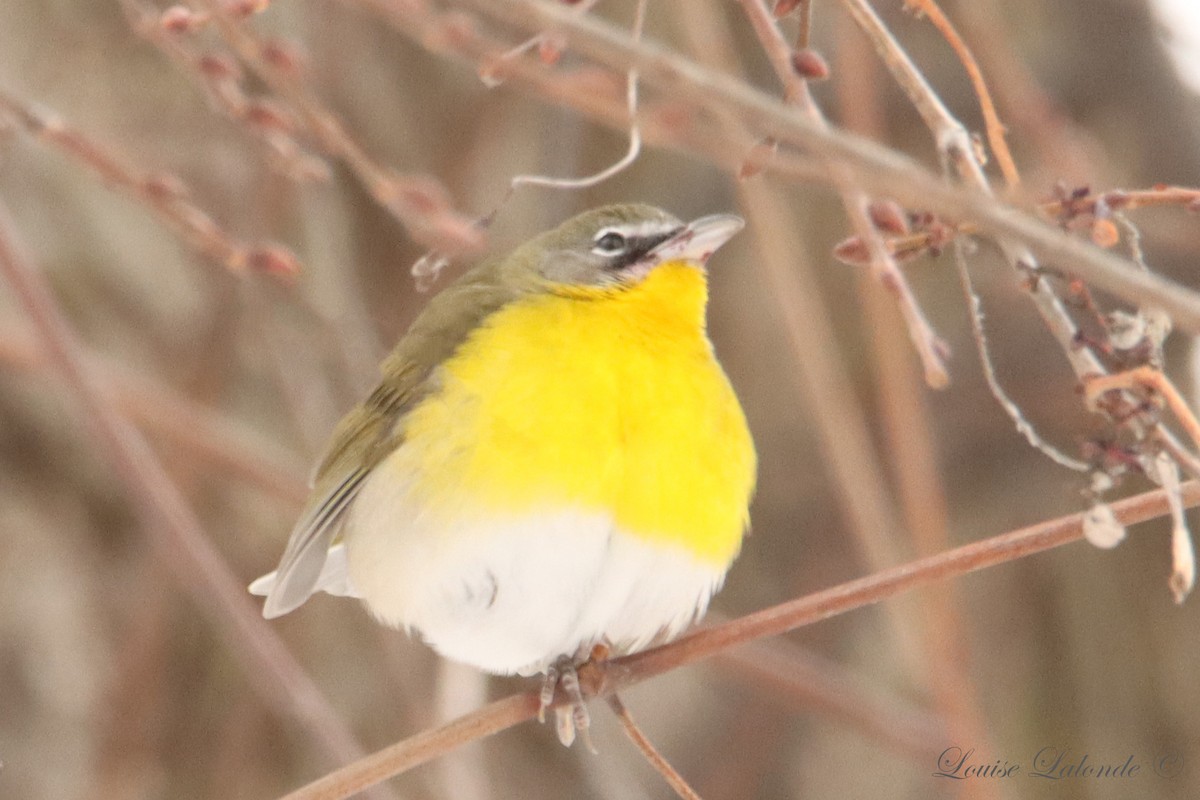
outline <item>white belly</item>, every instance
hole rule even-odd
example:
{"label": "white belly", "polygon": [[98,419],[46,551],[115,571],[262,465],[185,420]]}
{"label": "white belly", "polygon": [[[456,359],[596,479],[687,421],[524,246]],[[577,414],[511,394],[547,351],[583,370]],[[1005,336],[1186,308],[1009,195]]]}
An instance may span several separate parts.
{"label": "white belly", "polygon": [[371,612],[385,624],[417,631],[438,653],[493,673],[539,673],[559,657],[585,655],[598,641],[607,641],[618,654],[640,649],[659,637],[673,637],[704,612],[711,596],[721,585],[727,567],[701,563],[679,547],[649,543],[615,529],[610,517],[600,513],[566,510],[534,516],[499,518],[477,514],[466,508],[433,516],[418,508],[402,483],[386,467],[376,470],[353,503],[344,531],[350,582]]}

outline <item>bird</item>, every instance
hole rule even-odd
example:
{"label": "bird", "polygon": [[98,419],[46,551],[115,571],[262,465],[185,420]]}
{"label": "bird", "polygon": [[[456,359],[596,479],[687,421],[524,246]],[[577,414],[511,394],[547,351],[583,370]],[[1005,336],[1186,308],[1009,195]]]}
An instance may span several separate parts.
{"label": "bird", "polygon": [[560,680],[575,709],[558,720],[559,738],[567,745],[588,722],[575,671],[594,651],[622,655],[673,639],[703,615],[743,545],[756,478],[756,454],[744,412],[706,332],[707,262],[745,223],[737,215],[715,214],[686,223],[656,206],[629,203],[590,209],[517,247],[506,256],[482,261],[433,297],[382,364],[379,386],[340,421],[314,474],[312,491],[275,571],[251,583],[250,592],[264,596],[263,616],[273,618],[292,611],[318,591],[359,598],[378,622],[416,634],[441,655],[492,674],[543,675],[543,712]]}

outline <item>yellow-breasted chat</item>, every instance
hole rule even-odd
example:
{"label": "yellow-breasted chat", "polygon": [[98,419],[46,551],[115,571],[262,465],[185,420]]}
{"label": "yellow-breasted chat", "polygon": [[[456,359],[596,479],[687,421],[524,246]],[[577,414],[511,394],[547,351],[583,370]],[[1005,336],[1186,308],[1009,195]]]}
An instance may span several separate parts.
{"label": "yellow-breasted chat", "polygon": [[739,404],[706,334],[707,259],[744,225],[735,215],[708,216],[686,224],[658,208],[628,203],[588,211],[529,241],[504,257],[483,261],[434,297],[385,361],[379,387],[341,421],[317,471],[312,496],[294,529],[277,570],[253,583],[251,590],[266,597],[264,616],[287,614],[317,591],[358,597],[381,623],[417,632],[438,653],[492,673],[560,675],[601,645],[620,655],[676,635],[703,613],[741,547],[755,480],[755,451]]}

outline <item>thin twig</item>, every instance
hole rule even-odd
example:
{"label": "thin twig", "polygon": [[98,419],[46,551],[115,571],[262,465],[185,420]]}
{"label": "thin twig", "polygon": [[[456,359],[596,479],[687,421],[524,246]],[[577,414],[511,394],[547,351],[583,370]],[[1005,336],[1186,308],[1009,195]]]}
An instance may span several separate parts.
{"label": "thin twig", "polygon": [[798,7],[799,11],[799,23],[797,35],[797,49],[803,49],[808,48],[811,41],[812,19],[812,0],[800,0]]}
{"label": "thin twig", "polygon": [[[999,104],[1022,135],[1022,142],[1030,142],[1038,149],[1042,166],[1052,179],[1065,177],[1069,180],[1082,181],[1103,175],[1096,142],[1070,118],[1038,83],[1024,59],[1014,51],[1011,30],[1022,28],[1023,20],[1019,15],[1007,15],[1007,19],[998,12],[996,0],[975,0],[955,5],[957,19],[966,36],[973,41],[975,50],[987,73]],[[999,3],[1006,10],[1010,7],[1005,3]]]}
{"label": "thin twig", "polygon": [[[638,97],[638,73],[636,69],[630,69],[627,74],[626,83],[626,102],[629,120],[629,142],[627,151],[623,157],[609,166],[591,175],[577,178],[558,178],[540,175],[517,175],[510,180],[510,191],[526,185],[571,190],[591,188],[618,174],[634,163],[641,151],[641,133],[637,117]],[[632,41],[640,41],[644,26],[647,0],[637,0],[631,32]]]}
{"label": "thin twig", "polygon": [[[617,82],[593,67],[548,69],[529,58],[511,61],[506,72],[506,84],[526,91],[546,102],[573,109],[588,118],[621,132],[628,132],[627,102],[619,93]],[[742,130],[715,124],[689,114],[685,125],[680,123],[680,105],[669,99],[651,104],[639,97],[639,120],[643,144],[699,156],[731,174],[737,174],[746,161],[741,155],[753,147],[755,140]],[[442,57],[458,58],[474,67],[490,59],[503,44],[456,20],[445,20],[431,13],[418,13],[397,0],[336,0],[345,4],[366,9],[379,16],[394,30]],[[828,181],[828,170],[813,158],[789,152],[771,154],[758,165],[796,181]],[[452,36],[442,28],[453,28]]]}
{"label": "thin twig", "polygon": [[970,135],[960,121],[956,119],[929,85],[925,77],[899,45],[870,4],[863,0],[843,0],[844,5],[874,46],[878,54],[933,134],[939,152],[947,154],[953,161],[958,171],[970,185],[986,190],[987,180],[974,154]]}
{"label": "thin twig", "polygon": [[7,118],[16,122],[37,141],[53,148],[83,167],[107,186],[121,190],[152,212],[197,252],[236,274],[257,271],[290,280],[301,268],[298,260],[290,250],[275,244],[246,244],[232,237],[205,212],[190,199],[188,189],[181,179],[171,173],[143,173],[122,157],[62,122],[57,116],[37,110],[8,93],[0,89],[0,119]]}
{"label": "thin twig", "polygon": [[974,55],[953,25],[934,0],[904,0],[906,6],[913,8],[927,16],[956,54],[967,73],[979,101],[989,142],[1002,172],[1010,188],[1017,188],[1020,183],[1020,175],[1005,138],[1005,127],[1000,120],[985,79]]}
{"label": "thin twig", "polygon": [[992,395],[1010,418],[1017,430],[1030,445],[1059,465],[1078,472],[1087,472],[1090,468],[1087,463],[1066,454],[1042,438],[1020,408],[1009,396],[999,381],[991,355],[986,333],[981,299],[975,291],[972,283],[962,240],[957,238],[953,244],[954,259],[971,324],[972,335],[985,379]]}
{"label": "thin twig", "polygon": [[342,160],[373,199],[404,225],[414,240],[438,251],[456,254],[480,252],[484,246],[484,236],[471,220],[454,210],[445,187],[429,176],[403,175],[378,165],[352,136],[338,117],[324,106],[292,75],[265,57],[266,48],[250,28],[232,15],[219,0],[196,0],[197,5],[207,11],[223,37],[246,65],[292,108],[309,133],[325,151]]}
{"label": "thin twig", "polygon": [[[866,193],[856,188],[851,177],[835,166],[832,170],[848,215],[859,235],[867,244],[873,274],[895,299],[905,321],[907,330],[924,368],[926,381],[932,388],[945,388],[950,382],[944,359],[948,347],[932,328],[895,260],[886,250],[880,233],[873,225],[868,208],[870,201]],[[777,76],[784,85],[786,101],[796,105],[818,126],[828,128],[828,122],[811,97],[806,82],[792,66],[792,53],[763,0],[740,0],[742,5]]]}
{"label": "thin twig", "polygon": [[1099,375],[1086,380],[1084,384],[1085,399],[1090,407],[1096,407],[1100,396],[1112,390],[1148,389],[1162,396],[1173,414],[1195,445],[1200,446],[1200,423],[1179,391],[1168,377],[1155,367],[1146,365],[1123,372],[1110,375]]}
{"label": "thin twig", "polygon": [[656,748],[640,728],[615,691],[606,698],[608,704],[621,723],[626,733],[642,753],[648,762],[664,779],[682,800],[702,800],[699,796]]}
{"label": "thin twig", "polygon": [[[604,696],[685,665],[704,660],[735,646],[809,625],[894,597],[916,587],[961,576],[1069,544],[1082,539],[1084,514],[1078,512],[903,564],[756,612],[716,627],[699,630],[669,644],[605,663],[598,685],[585,681],[583,688],[588,696]],[[437,729],[429,730],[387,747],[287,795],[283,800],[343,800],[366,788],[428,762],[468,742],[484,738],[535,718],[539,707],[539,691],[533,690],[499,700]],[[1112,504],[1113,513],[1122,524],[1129,526],[1169,514],[1168,494],[1159,488]],[[1200,480],[1181,485],[1181,494],[1185,507],[1200,505]]]}

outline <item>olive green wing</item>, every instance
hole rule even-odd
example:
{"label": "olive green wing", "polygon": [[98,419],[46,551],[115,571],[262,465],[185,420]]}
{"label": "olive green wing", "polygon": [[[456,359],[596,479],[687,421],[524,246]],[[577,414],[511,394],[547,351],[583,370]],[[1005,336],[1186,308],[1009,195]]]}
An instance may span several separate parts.
{"label": "olive green wing", "polygon": [[251,592],[267,595],[262,615],[272,618],[285,614],[299,606],[317,590],[330,590],[337,594],[350,594],[345,574],[344,552],[331,555],[330,551],[346,512],[372,469],[396,445],[390,443],[396,420],[414,386],[405,391],[383,382],[369,397],[342,420],[335,432],[332,446],[318,469],[310,501],[293,529],[276,572],[252,585]]}
{"label": "olive green wing", "polygon": [[325,590],[337,594],[354,594],[345,575],[344,551],[334,544],[348,510],[371,471],[403,442],[402,417],[430,391],[432,374],[487,317],[515,297],[515,292],[500,285],[494,264],[483,264],[435,297],[382,365],[383,379],[371,395],[344,417],[335,430],[330,446],[315,473],[313,494],[293,529],[277,570],[252,584],[251,592],[266,595],[263,613],[268,619],[285,614],[299,606],[316,591]]}

